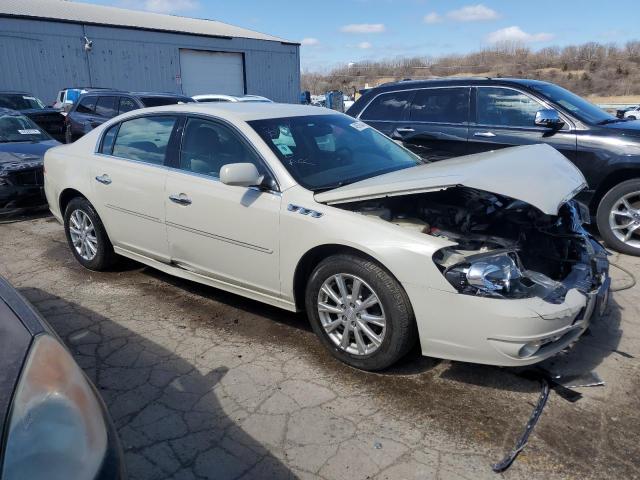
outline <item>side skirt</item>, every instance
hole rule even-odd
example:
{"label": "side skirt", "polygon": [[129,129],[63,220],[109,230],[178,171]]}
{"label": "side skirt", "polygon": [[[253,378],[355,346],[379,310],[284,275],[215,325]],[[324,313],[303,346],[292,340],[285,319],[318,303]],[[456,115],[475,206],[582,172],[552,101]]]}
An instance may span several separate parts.
{"label": "side skirt", "polygon": [[210,286],[277,307],[293,312],[297,311],[295,303],[223,281],[215,279],[168,264],[147,257],[124,249],[120,247],[114,246],[114,251],[118,254],[144,264],[168,274],[181,278]]}

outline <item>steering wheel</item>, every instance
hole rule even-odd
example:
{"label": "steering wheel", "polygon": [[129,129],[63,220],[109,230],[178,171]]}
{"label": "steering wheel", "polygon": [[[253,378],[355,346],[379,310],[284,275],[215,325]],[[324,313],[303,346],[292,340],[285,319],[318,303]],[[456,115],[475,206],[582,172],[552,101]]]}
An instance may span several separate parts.
{"label": "steering wheel", "polygon": [[353,153],[351,149],[347,147],[339,147],[335,152],[335,157],[338,162],[342,164],[346,164],[350,163],[353,157]]}

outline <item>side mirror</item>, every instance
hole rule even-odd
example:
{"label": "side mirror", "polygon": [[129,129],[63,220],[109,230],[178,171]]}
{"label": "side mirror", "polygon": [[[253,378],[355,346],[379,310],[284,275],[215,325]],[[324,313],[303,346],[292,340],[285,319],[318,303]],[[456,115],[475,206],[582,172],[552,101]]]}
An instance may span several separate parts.
{"label": "side mirror", "polygon": [[224,165],[220,171],[220,181],[225,184],[235,186],[247,187],[260,185],[263,178],[259,173],[255,165],[251,163],[235,163]]}
{"label": "side mirror", "polygon": [[557,111],[553,109],[543,109],[536,112],[534,124],[538,126],[555,129],[560,129],[564,124],[564,122]]}

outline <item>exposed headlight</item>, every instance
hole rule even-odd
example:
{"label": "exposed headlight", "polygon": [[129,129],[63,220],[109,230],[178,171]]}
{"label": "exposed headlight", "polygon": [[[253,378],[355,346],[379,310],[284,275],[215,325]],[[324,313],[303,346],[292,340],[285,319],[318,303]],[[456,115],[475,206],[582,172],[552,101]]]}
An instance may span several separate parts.
{"label": "exposed headlight", "polygon": [[17,387],[11,408],[5,451],[2,478],[45,479],[49,480],[94,479],[101,466],[107,450],[107,429],[100,404],[87,380],[68,352],[58,341],[48,334],[42,334],[35,339]]}
{"label": "exposed headlight", "polygon": [[553,280],[541,273],[521,269],[517,255],[512,251],[482,255],[474,255],[466,261],[447,268],[443,272],[447,280],[460,292],[467,294],[505,298],[526,298],[536,296],[543,298],[549,297],[553,294],[557,294],[565,288],[562,284]]}

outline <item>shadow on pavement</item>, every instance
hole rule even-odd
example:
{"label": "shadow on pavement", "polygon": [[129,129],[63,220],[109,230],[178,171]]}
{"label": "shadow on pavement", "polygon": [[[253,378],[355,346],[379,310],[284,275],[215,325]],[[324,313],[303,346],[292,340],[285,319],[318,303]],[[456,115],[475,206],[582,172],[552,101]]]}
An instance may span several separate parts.
{"label": "shadow on pavement", "polygon": [[[198,350],[174,340],[179,337],[184,341],[184,332],[162,331],[163,336],[154,338],[166,345],[159,344],[97,313],[36,288],[25,288],[20,292],[30,300],[65,342],[78,362],[99,389],[117,426],[124,450],[130,479],[196,478],[241,479],[265,478],[292,479],[297,477],[262,445],[239,427],[239,422],[246,414],[218,388],[229,368],[225,358],[217,361],[215,356],[207,357],[206,370],[185,359]],[[172,347],[181,350],[180,354],[173,352]]]}

